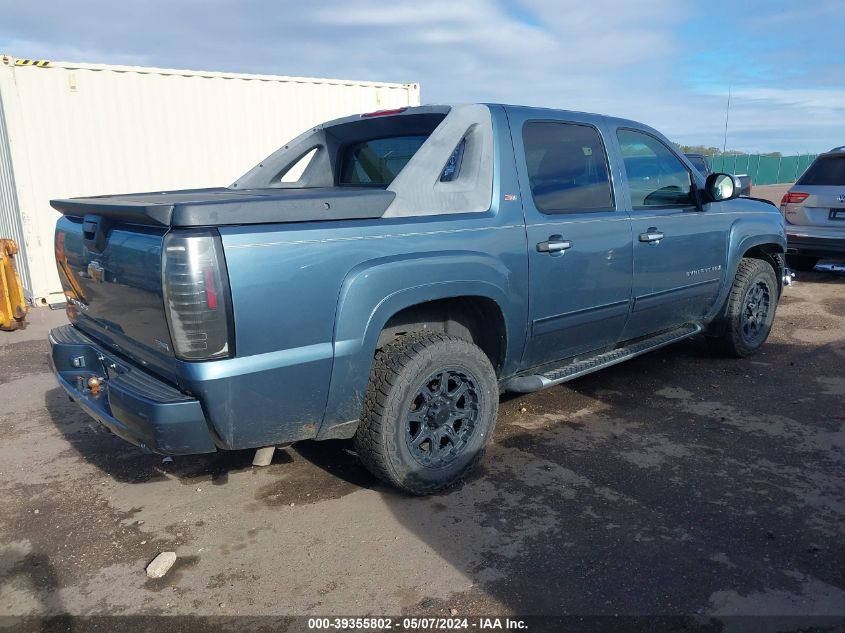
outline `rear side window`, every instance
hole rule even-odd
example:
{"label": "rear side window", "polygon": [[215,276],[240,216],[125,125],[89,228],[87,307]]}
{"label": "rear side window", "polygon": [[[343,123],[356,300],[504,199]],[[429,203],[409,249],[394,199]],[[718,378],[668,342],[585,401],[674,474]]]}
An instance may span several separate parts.
{"label": "rear side window", "polygon": [[463,157],[466,146],[466,139],[463,138],[451,155],[449,159],[444,167],[440,178],[440,182],[453,182],[460,174],[460,170],[462,165]]}
{"label": "rear side window", "polygon": [[845,156],[833,156],[818,158],[799,179],[796,184],[800,185],[815,186],[845,186]]}
{"label": "rear side window", "polygon": [[656,138],[646,133],[628,129],[618,129],[617,134],[628,180],[633,209],[657,206],[690,206],[694,204],[690,173],[677,156],[664,144]]}
{"label": "rear side window", "polygon": [[597,130],[589,125],[544,121],[528,121],[523,128],[523,140],[528,177],[535,206],[543,213],[552,214],[572,212],[590,212],[614,209],[613,199],[605,149]]}
{"label": "rear side window", "polygon": [[387,187],[405,166],[428,138],[428,135],[407,135],[365,140],[348,146],[342,154],[340,185],[353,185]]}

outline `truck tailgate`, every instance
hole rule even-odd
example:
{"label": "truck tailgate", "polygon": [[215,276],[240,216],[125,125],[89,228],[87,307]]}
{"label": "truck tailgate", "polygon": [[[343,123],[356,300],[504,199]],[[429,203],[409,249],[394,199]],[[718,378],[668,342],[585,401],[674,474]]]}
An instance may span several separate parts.
{"label": "truck tailgate", "polygon": [[56,256],[59,273],[68,303],[68,315],[72,323],[117,351],[172,377],[173,355],[162,294],[161,255],[165,227],[144,226],[114,223],[105,230],[96,225],[102,218],[87,214],[84,218],[68,216],[59,219],[56,229]]}

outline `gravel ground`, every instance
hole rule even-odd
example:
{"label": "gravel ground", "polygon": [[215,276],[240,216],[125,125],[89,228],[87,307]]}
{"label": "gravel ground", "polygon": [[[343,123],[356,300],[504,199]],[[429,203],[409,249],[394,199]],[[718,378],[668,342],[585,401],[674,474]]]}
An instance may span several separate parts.
{"label": "gravel ground", "polygon": [[782,198],[792,185],[792,183],[782,184],[752,186],[752,196],[768,200],[779,206]]}
{"label": "gravel ground", "polygon": [[[750,360],[711,357],[698,341],[688,341],[532,396],[503,397],[495,441],[476,472],[459,488],[430,498],[406,498],[381,485],[359,466],[348,442],[303,443],[278,452],[271,467],[253,468],[251,451],[177,458],[171,464],[142,453],[95,426],[57,387],[47,367],[46,329],[65,322],[62,312],[36,311],[28,331],[0,334],[0,615],[257,614],[298,615],[599,614],[845,616],[845,277],[819,272],[803,274],[782,301],[773,333],[763,352]],[[161,551],[177,552],[175,567],[162,579],[147,579],[144,567]]]}

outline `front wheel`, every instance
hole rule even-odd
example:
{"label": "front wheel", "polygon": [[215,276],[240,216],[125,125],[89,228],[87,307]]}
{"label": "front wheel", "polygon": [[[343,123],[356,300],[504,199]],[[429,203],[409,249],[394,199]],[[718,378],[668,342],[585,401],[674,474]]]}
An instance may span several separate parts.
{"label": "front wheel", "polygon": [[717,352],[734,357],[747,357],[757,352],[765,342],[771,330],[779,296],[778,280],[773,267],[764,261],[750,258],[743,258],[738,266],[727,301],[727,306],[724,318],[724,332],[717,338],[709,339],[711,345]]}
{"label": "front wheel", "polygon": [[467,341],[436,332],[427,331],[406,335],[387,345],[377,353],[371,374],[360,423],[354,439],[355,448],[364,465],[380,479],[408,493],[419,495],[430,494],[456,483],[478,462],[491,438],[498,410],[498,389],[496,375],[488,358],[478,347]]}

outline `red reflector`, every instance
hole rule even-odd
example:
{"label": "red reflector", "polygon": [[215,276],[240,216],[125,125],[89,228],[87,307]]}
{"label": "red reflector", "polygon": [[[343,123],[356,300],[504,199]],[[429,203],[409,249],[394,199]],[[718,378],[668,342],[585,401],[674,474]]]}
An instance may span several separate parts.
{"label": "red reflector", "polygon": [[401,113],[408,109],[407,107],[404,107],[395,109],[384,110],[360,114],[361,118],[369,118],[383,116],[393,115]]}
{"label": "red reflector", "polygon": [[804,201],[809,195],[808,193],[800,192],[788,192],[782,197],[781,204],[799,203]]}
{"label": "red reflector", "polygon": [[210,309],[217,309],[218,305],[218,292],[215,283],[213,269],[207,268],[204,271],[204,281],[207,307]]}

